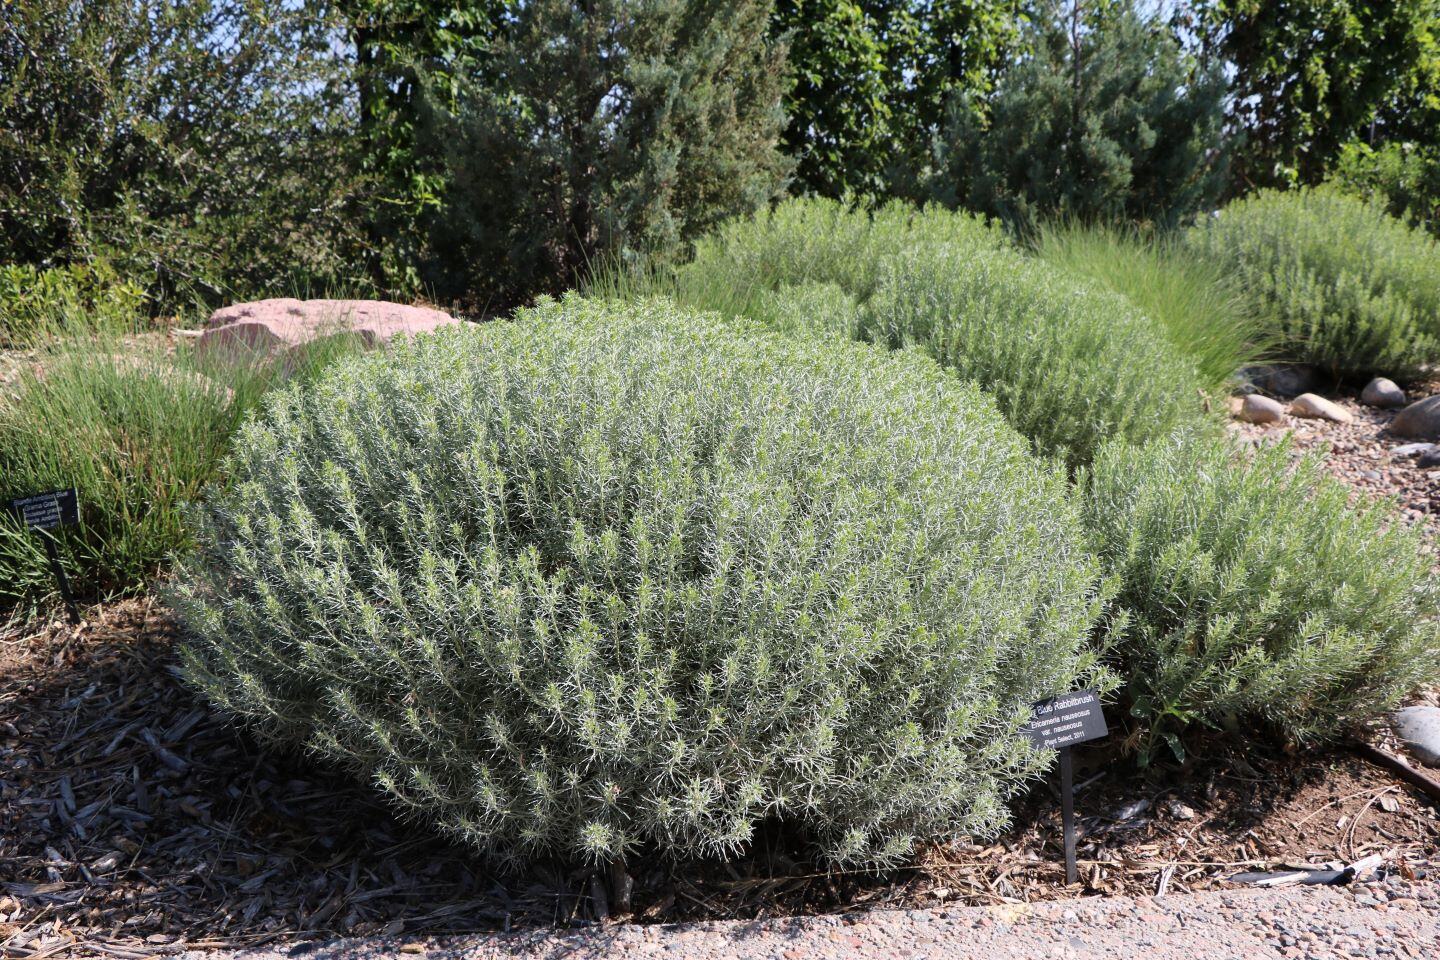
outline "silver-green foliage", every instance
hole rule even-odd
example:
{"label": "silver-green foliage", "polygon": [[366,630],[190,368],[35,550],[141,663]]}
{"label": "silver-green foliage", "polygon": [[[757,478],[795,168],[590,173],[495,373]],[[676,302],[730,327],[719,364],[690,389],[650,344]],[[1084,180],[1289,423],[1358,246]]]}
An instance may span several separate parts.
{"label": "silver-green foliage", "polygon": [[1018,733],[1030,700],[1065,689],[1095,666],[1085,644],[1098,612],[1096,573],[1060,470],[1035,460],[982,392],[946,376],[924,357],[761,333],[653,300],[627,305],[570,298],[525,311],[513,322],[447,334],[343,367],[311,389],[281,392],[241,433],[227,468],[234,482],[200,511],[200,549],[179,575],[173,598],[192,636],[184,651],[187,676],[219,704],[267,734],[355,766],[400,803],[482,849],[518,859],[549,853],[604,861],[646,844],[671,855],[730,854],[765,817],[800,825],[832,862],[885,863],[905,855],[916,839],[992,831],[1005,821],[1005,796],[1046,762]]}
{"label": "silver-green foliage", "polygon": [[993,394],[1010,423],[1045,452],[1060,455],[1073,465],[1087,463],[1100,443],[1114,436],[1134,443],[1167,434],[1178,425],[1202,419],[1201,382],[1192,359],[1175,348],[1128,300],[1012,250],[936,244],[885,259],[876,291],[861,315],[863,337],[892,347],[917,346],[963,378],[974,381]]}
{"label": "silver-green foliage", "polygon": [[1268,321],[1289,358],[1318,365],[1338,377],[1355,377],[1382,374],[1404,380],[1416,376],[1424,365],[1440,361],[1440,246],[1434,238],[1386,214],[1382,207],[1327,189],[1265,192],[1234,203],[1190,231],[1186,240],[1192,250],[1223,265],[1242,281],[1260,316]]}
{"label": "silver-green foliage", "polygon": [[1086,520],[1108,571],[1119,579],[1119,604],[1129,612],[1128,629],[1119,630],[1112,651],[1136,714],[1179,749],[1174,734],[1194,721],[1229,727],[1257,719],[1301,742],[1321,738],[1378,714],[1416,686],[1440,678],[1440,645],[1435,624],[1440,595],[1415,530],[1382,504],[1353,504],[1344,485],[1324,476],[1317,457],[1293,463],[1287,444],[1262,448],[1247,457],[1223,439],[1182,434],[1142,447],[1113,442],[1102,447],[1089,474],[1081,479]]}
{"label": "silver-green foliage", "polygon": [[792,199],[751,216],[728,221],[696,242],[693,259],[677,267],[628,265],[617,261],[594,277],[587,289],[597,294],[626,299],[648,295],[666,295],[688,306],[735,316],[758,316],[765,308],[761,300],[789,286],[833,284],[860,303],[869,298],[878,282],[881,261],[899,251],[940,243],[958,246],[989,248],[1008,246],[1008,241],[999,227],[967,214],[956,214],[937,205],[921,208],[897,201],[871,211],[823,198]]}

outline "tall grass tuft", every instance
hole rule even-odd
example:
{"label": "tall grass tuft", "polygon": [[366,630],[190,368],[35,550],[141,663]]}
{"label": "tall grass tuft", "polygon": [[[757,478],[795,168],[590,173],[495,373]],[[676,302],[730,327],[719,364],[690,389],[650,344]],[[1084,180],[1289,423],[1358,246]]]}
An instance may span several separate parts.
{"label": "tall grass tuft", "polygon": [[1053,266],[1124,296],[1178,348],[1194,360],[1204,385],[1211,393],[1222,394],[1240,367],[1267,358],[1275,343],[1239,286],[1218,263],[1195,257],[1175,240],[1104,227],[1051,224],[1040,229],[1036,256]]}
{"label": "tall grass tuft", "polygon": [[[216,478],[232,433],[264,391],[281,378],[312,376],[338,356],[358,348],[348,337],[330,337],[280,363],[232,355],[223,362],[200,362],[185,345],[172,346],[159,334],[134,338],[92,337],[58,339],[28,359],[0,394],[0,498],[7,499],[43,490],[73,487],[79,491],[81,524],[55,531],[61,554],[77,593],[87,601],[140,592],[171,554],[189,546],[190,532],[180,509]],[[53,602],[55,589],[39,536],[20,527],[8,513],[0,518],[0,607],[23,616]]]}

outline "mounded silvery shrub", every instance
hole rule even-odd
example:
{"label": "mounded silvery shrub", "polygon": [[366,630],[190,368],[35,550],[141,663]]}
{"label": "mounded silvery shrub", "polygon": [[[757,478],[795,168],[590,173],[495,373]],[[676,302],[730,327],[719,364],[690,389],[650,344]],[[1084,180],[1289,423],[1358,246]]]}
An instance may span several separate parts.
{"label": "mounded silvery shrub", "polygon": [[1178,426],[1203,417],[1201,382],[1193,360],[1174,346],[1123,297],[1010,250],[936,244],[886,258],[876,292],[862,310],[860,332],[864,338],[892,347],[915,347],[929,354],[945,367],[991,392],[1010,423],[1045,453],[1061,456],[1073,465],[1087,463],[1100,443],[1113,436],[1134,443],[1166,435]]}
{"label": "mounded silvery shrub", "polygon": [[1353,503],[1345,485],[1325,477],[1317,457],[1293,462],[1287,445],[1270,446],[1246,455],[1224,439],[1181,433],[1140,448],[1117,442],[1103,445],[1088,476],[1081,477],[1086,520],[1108,572],[1118,580],[1117,604],[1129,616],[1109,650],[1135,714],[1150,724],[1153,745],[1167,740],[1179,751],[1178,733],[1191,723],[1234,729],[1258,722],[1298,742],[1322,739],[1384,712],[1417,686],[1440,678],[1440,637],[1436,637],[1440,593],[1416,531],[1383,503]]}
{"label": "mounded silvery shrub", "polygon": [[1086,640],[1098,614],[1097,579],[1062,472],[1036,460],[986,396],[917,356],[759,333],[653,300],[629,305],[570,299],[523,312],[516,321],[439,335],[343,367],[311,388],[282,391],[241,431],[227,469],[233,482],[197,511],[200,547],[178,575],[172,598],[187,628],[185,675],[217,703],[265,735],[349,764],[410,810],[493,855],[611,860],[642,846],[676,856],[733,854],[763,819],[776,818],[805,832],[831,862],[879,864],[904,856],[918,839],[985,833],[1004,824],[1006,796],[1048,761],[1018,733],[1032,702],[1094,674]]}
{"label": "mounded silvery shrub", "polygon": [[1232,203],[1188,232],[1188,249],[1221,265],[1243,283],[1259,316],[1268,323],[1284,357],[1320,366],[1334,376],[1353,379],[1378,374],[1406,380],[1440,360],[1440,247],[1435,238],[1388,215],[1380,206],[1328,189],[1266,192]]}

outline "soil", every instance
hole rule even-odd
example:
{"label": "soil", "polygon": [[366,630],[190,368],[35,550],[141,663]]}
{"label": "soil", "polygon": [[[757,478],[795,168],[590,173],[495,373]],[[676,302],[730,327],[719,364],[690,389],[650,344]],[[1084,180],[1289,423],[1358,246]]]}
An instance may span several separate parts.
{"label": "soil", "polygon": [[[269,751],[212,713],[177,679],[173,631],[153,601],[133,601],[94,609],[78,629],[59,622],[0,641],[0,955],[9,957],[94,956],[140,957],[199,949],[261,947],[346,936],[415,938],[470,931],[586,927],[628,914],[613,885],[589,872],[541,863],[520,874],[496,874],[470,851],[395,818],[371,789],[305,758]],[[1102,894],[1141,896],[1228,888],[1235,873],[1297,864],[1346,863],[1380,853],[1389,876],[1422,877],[1440,867],[1440,809],[1413,789],[1343,748],[1304,754],[1199,742],[1187,759],[1138,770],[1121,730],[1103,746],[1076,750],[1081,883],[1064,886],[1057,791],[1045,783],[1018,805],[1014,827],[990,842],[949,844],[924,851],[913,868],[881,874],[826,871],[807,862],[796,838],[772,830],[745,860],[724,864],[634,860],[629,918],[650,925],[703,920],[754,920],[902,908],[1021,904]]]}

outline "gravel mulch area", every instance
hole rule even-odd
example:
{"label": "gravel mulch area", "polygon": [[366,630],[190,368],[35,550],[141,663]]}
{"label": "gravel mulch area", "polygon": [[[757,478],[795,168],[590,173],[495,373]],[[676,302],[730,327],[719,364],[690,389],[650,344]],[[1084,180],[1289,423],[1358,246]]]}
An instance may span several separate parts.
{"label": "gravel mulch area", "polygon": [[146,600],[93,609],[79,628],[53,623],[38,631],[0,638],[0,957],[155,956],[188,950],[292,945],[292,951],[337,937],[421,937],[476,931],[590,926],[624,917],[650,925],[703,920],[758,919],[903,907],[1012,906],[1093,894],[1140,895],[1222,889],[1236,872],[1292,864],[1349,863],[1377,853],[1396,876],[1423,877],[1440,856],[1440,810],[1413,788],[1346,751],[1294,755],[1199,742],[1185,765],[1158,763],[1142,776],[1125,752],[1123,727],[1108,742],[1076,751],[1082,883],[1064,886],[1056,786],[1043,784],[1018,806],[1014,827],[991,842],[943,846],[925,852],[915,867],[881,875],[825,871],[807,862],[796,838],[773,831],[761,837],[749,858],[727,864],[638,861],[630,866],[635,890],[628,910],[611,885],[587,870],[542,863],[518,875],[497,875],[472,853],[394,817],[369,787],[300,757],[269,752],[211,712],[174,678],[173,632],[158,607]]}
{"label": "gravel mulch area", "polygon": [[[1397,454],[1396,450],[1416,441],[1391,436],[1385,431],[1398,411],[1377,409],[1358,403],[1358,391],[1327,396],[1354,416],[1350,424],[1288,415],[1282,423],[1258,425],[1231,420],[1230,429],[1254,443],[1275,442],[1290,435],[1296,454],[1323,451],[1327,472],[1356,488],[1360,494],[1375,498],[1394,497],[1407,521],[1421,525],[1430,543],[1435,544],[1440,526],[1440,468],[1421,467],[1417,457]],[[1412,401],[1440,391],[1440,385],[1432,384],[1411,395]]]}
{"label": "gravel mulch area", "polygon": [[[1207,893],[1181,897],[1105,898],[1078,902],[901,911],[756,922],[704,923],[670,927],[604,927],[582,932],[537,931],[479,938],[352,940],[320,945],[305,952],[306,960],[361,960],[410,955],[436,960],[523,958],[546,960],[657,956],[698,960],[792,960],[986,957],[990,960],[1035,960],[1053,957],[1096,960],[1143,956],[1148,960],[1328,960],[1344,957],[1431,960],[1440,950],[1440,885],[1391,879],[1344,888],[1312,887],[1270,892]],[[294,952],[264,949],[233,954],[233,960],[283,960]]]}

